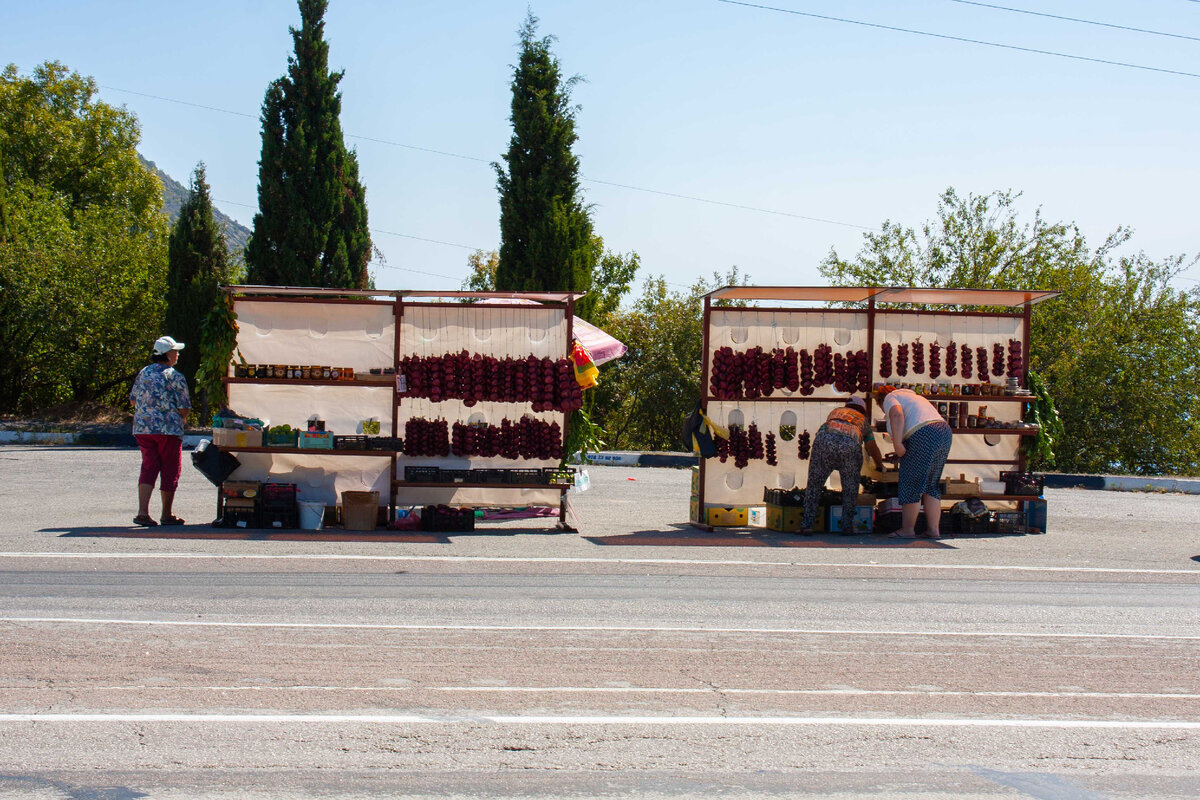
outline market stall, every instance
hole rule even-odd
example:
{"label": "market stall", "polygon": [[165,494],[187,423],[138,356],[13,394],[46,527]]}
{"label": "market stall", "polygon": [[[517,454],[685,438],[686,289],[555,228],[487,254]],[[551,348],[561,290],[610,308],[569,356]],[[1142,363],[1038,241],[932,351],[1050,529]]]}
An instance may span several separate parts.
{"label": "market stall", "polygon": [[[1033,497],[1011,492],[1003,477],[1026,472],[1022,438],[1037,435],[1037,428],[1024,422],[1025,411],[1032,399],[1025,387],[1032,305],[1057,295],[1051,291],[966,290],[869,287],[724,287],[704,296],[701,406],[710,420],[731,433],[728,439],[718,439],[719,455],[702,459],[693,486],[691,521],[704,526],[766,524],[765,491],[803,489],[807,482],[808,447],[827,414],[853,393],[866,398],[871,411],[870,390],[882,384],[906,386],[927,395],[955,430],[954,442],[944,476],[948,482],[943,498],[947,504],[973,497],[998,512],[1023,512]],[[860,503],[874,505],[879,498],[866,492]],[[878,483],[887,483],[889,475],[873,474]]]}
{"label": "market stall", "polygon": [[[337,505],[370,497],[380,522],[394,520],[396,508],[429,507],[449,526],[467,525],[471,507],[556,506],[565,525],[565,494],[574,477],[559,470],[569,415],[582,402],[571,361],[575,293],[385,292],[228,286],[238,326],[235,359],[225,380],[233,416],[214,427],[214,443],[241,463],[227,481],[296,486],[297,502],[322,505],[328,522],[337,519]],[[219,512],[248,500],[223,490]]]}

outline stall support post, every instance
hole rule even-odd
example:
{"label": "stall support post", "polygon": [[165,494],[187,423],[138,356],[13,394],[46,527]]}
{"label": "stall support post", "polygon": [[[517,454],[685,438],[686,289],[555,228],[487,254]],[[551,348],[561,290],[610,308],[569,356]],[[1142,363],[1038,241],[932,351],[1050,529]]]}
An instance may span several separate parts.
{"label": "stall support post", "polygon": [[[573,296],[569,296],[565,307],[566,337],[566,356],[569,361],[572,353],[574,338],[573,325],[575,301]],[[567,524],[567,499],[566,492],[560,492],[559,525],[563,530],[573,530]],[[562,437],[564,449],[568,439],[570,412],[563,412]],[[564,452],[563,462],[567,463],[572,454]]]}
{"label": "stall support post", "polygon": [[[701,383],[700,387],[701,409],[704,413],[708,413],[710,358],[709,352],[711,311],[711,299],[705,295],[702,319],[702,360]],[[706,474],[705,459],[698,455],[697,519],[690,522],[695,526],[709,531],[713,528],[707,524],[705,513],[705,478]]]}
{"label": "stall support post", "polygon": [[[872,293],[868,299],[867,314],[867,338],[868,368],[869,376],[874,377],[878,372],[874,347],[876,316],[876,308],[875,297]],[[865,398],[868,422],[870,420],[873,408],[873,395],[869,387]]]}
{"label": "stall support post", "polygon": [[[393,308],[394,322],[393,369],[392,400],[392,413],[391,432],[394,440],[399,436],[398,429],[398,407],[397,388],[395,381],[399,373],[401,354],[401,324],[403,320],[403,299],[398,291],[394,296]],[[391,458],[390,477],[389,508],[389,520],[394,522],[396,518],[396,499],[398,474],[397,467],[398,454],[394,451]]]}

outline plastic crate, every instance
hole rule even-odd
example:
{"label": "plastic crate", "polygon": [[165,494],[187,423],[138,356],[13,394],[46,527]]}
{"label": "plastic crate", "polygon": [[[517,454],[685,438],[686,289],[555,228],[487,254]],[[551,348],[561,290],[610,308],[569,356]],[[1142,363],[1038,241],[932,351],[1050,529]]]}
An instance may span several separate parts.
{"label": "plastic crate", "polygon": [[440,470],[440,482],[455,483],[467,483],[470,479],[470,469],[443,469]]}
{"label": "plastic crate", "polygon": [[458,508],[440,505],[423,507],[421,514],[422,528],[427,531],[444,532],[454,532],[473,531],[475,518],[474,509],[465,507]]}
{"label": "plastic crate", "polygon": [[570,469],[548,468],[542,470],[542,482],[548,485],[555,486],[560,485],[573,486],[575,482],[576,471]]}
{"label": "plastic crate", "polygon": [[1006,511],[1002,512],[995,512],[993,516],[995,532],[1000,533],[1028,533],[1028,527],[1026,523],[1025,516],[1022,512],[1016,511],[1011,512]]}
{"label": "plastic crate", "polygon": [[438,466],[405,466],[404,471],[404,478],[406,482],[411,482],[415,483],[424,482],[440,482],[441,470]]}
{"label": "plastic crate", "polygon": [[226,481],[221,484],[220,493],[227,498],[241,498],[250,499],[255,498],[260,494],[262,487],[262,483],[255,481]]}
{"label": "plastic crate", "polygon": [[298,437],[298,441],[297,445],[299,449],[333,449],[333,433],[326,431],[300,431]]}
{"label": "plastic crate", "polygon": [[509,484],[538,484],[542,483],[542,469],[515,468],[504,470],[505,474],[505,482]]}
{"label": "plastic crate", "polygon": [[504,482],[504,470],[493,468],[477,468],[469,470],[469,482],[479,484],[500,484]]}
{"label": "plastic crate", "polygon": [[786,489],[769,489],[764,487],[764,493],[763,502],[767,504],[783,507],[803,507],[803,501],[804,491],[798,488]]}
{"label": "plastic crate", "polygon": [[297,485],[293,483],[264,483],[261,490],[260,501],[261,508],[265,511],[295,511],[297,502]]}
{"label": "plastic crate", "polygon": [[1006,494],[1011,495],[1038,497],[1042,496],[1044,492],[1044,482],[1045,476],[1040,474],[1023,472],[1001,472],[999,477],[1005,484]]}
{"label": "plastic crate", "polygon": [[239,528],[260,528],[260,515],[257,508],[234,508],[226,507],[223,511],[220,521],[220,527]]}
{"label": "plastic crate", "polygon": [[401,451],[403,444],[401,438],[388,436],[371,436],[366,439],[366,450],[393,451]]}
{"label": "plastic crate", "polygon": [[299,527],[299,517],[298,510],[284,511],[273,511],[263,509],[260,514],[260,527],[266,529],[295,529]]}
{"label": "plastic crate", "polygon": [[368,437],[364,435],[335,435],[333,438],[333,449],[338,450],[368,450]]}
{"label": "plastic crate", "polygon": [[269,429],[264,432],[263,444],[268,447],[296,447],[298,439],[298,430],[283,430]]}

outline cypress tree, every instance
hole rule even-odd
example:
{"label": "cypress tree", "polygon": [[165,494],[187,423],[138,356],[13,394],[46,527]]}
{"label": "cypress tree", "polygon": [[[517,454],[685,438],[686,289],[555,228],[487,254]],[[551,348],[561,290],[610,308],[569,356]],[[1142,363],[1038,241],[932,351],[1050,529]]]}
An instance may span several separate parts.
{"label": "cypress tree", "polygon": [[290,27],[295,51],[288,61],[288,74],[269,84],[262,108],[262,148],[259,166],[259,209],[246,250],[247,282],[252,284],[352,288],[369,288],[367,265],[371,251],[365,197],[355,152],[346,149],[340,123],[341,95],[337,88],[344,73],[328,71],[328,43],[322,38],[327,0],[299,0],[302,23],[300,30]]}
{"label": "cypress tree", "polygon": [[[209,186],[206,181],[205,165],[201,161],[195,169],[187,197],[169,237],[165,324],[165,333],[188,345],[181,353],[176,368],[183,373],[193,388],[201,356],[200,348],[202,323],[218,299],[218,286],[230,279],[231,271],[225,240],[214,218]],[[201,398],[196,408],[202,412],[207,398]]]}
{"label": "cypress tree", "polygon": [[[504,160],[507,169],[494,163],[500,197],[501,244],[496,275],[496,290],[587,291],[591,288],[596,257],[589,209],[580,198],[579,160],[571,150],[577,138],[570,90],[577,78],[561,80],[559,63],[550,50],[554,37],[536,38],[537,18],[530,12],[520,30],[520,54],[512,82],[511,121],[514,129]],[[589,298],[584,298],[577,309],[580,316],[588,316]]]}

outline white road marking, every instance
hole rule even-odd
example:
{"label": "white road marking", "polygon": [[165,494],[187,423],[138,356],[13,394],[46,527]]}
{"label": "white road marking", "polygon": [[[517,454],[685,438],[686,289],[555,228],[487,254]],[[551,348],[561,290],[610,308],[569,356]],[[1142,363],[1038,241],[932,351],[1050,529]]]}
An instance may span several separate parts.
{"label": "white road marking", "polygon": [[655,726],[721,725],[920,727],[973,727],[1095,729],[1153,729],[1200,730],[1200,720],[1120,720],[965,718],[894,718],[745,716],[733,717],[711,716],[623,716],[473,715],[469,716],[404,714],[398,715],[312,714],[66,713],[40,713],[36,714],[0,714],[0,722],[42,722],[65,723],[96,722],[132,722],[236,723],[245,724],[283,723],[433,724],[446,725],[487,723],[505,725],[635,725]]}
{"label": "white road marking", "polygon": [[261,628],[332,630],[467,631],[498,632],[592,632],[819,635],[842,636],[915,636],[981,638],[1025,638],[1200,641],[1200,635],[1046,632],[1038,631],[958,631],[776,628],[740,628],[673,626],[628,626],[428,624],[347,623],[264,622],[242,622],[199,620],[145,620],[90,618],[25,617],[0,617],[0,623],[29,624],[71,624],[182,627]]}
{"label": "white road marking", "polygon": [[1183,575],[1200,576],[1200,568],[1180,570],[1073,566],[1064,567],[1050,566],[940,564],[907,564],[776,561],[643,558],[496,557],[476,556],[313,554],[225,554],[203,553],[144,553],[0,552],[0,558],[61,559],[164,559],[294,561],[413,561],[436,562],[607,564],[650,565],[750,566],[763,567],[824,568],[978,571],[1116,574]]}
{"label": "white road marking", "polygon": [[405,693],[426,691],[453,693],[525,693],[548,694],[565,693],[588,694],[666,694],[798,696],[829,696],[866,697],[873,696],[936,697],[1044,698],[1067,699],[1139,699],[1200,700],[1200,694],[1187,693],[1115,692],[978,691],[922,690],[816,689],[793,689],[650,687],[617,687],[553,686],[541,687],[519,686],[342,686],[317,685],[239,686],[121,685],[117,686],[72,685],[56,682],[50,689],[57,691],[126,691],[131,692],[164,691],[248,692],[257,693],[308,692]]}

